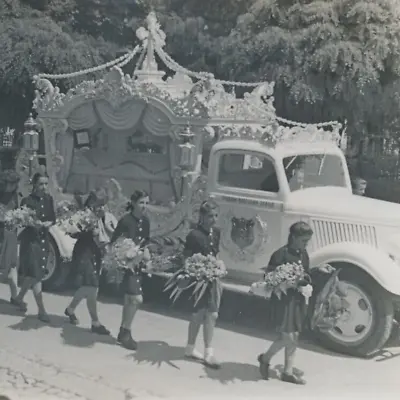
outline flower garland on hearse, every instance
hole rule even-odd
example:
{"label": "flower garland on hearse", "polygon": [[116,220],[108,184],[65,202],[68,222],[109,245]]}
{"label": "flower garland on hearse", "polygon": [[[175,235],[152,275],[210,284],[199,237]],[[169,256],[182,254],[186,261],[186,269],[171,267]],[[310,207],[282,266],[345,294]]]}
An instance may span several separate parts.
{"label": "flower garland on hearse", "polygon": [[310,330],[318,330],[322,332],[326,332],[332,330],[336,325],[339,320],[347,311],[349,304],[346,299],[347,293],[346,286],[339,280],[340,269],[335,269],[329,265],[325,265],[319,268],[315,268],[312,272],[313,280],[315,282],[315,286],[323,288],[318,292],[316,293],[311,304],[310,322]]}

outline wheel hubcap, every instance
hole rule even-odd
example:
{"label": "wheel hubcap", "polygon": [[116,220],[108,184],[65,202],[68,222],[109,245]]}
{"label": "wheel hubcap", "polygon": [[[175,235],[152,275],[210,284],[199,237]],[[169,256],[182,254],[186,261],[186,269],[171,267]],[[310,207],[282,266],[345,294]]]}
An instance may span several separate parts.
{"label": "wheel hubcap", "polygon": [[335,327],[327,334],[335,341],[355,345],[363,341],[369,334],[373,326],[374,315],[373,314],[373,308],[371,300],[363,290],[354,284],[342,281],[346,288],[347,293],[346,300],[348,303],[348,307],[338,321]]}

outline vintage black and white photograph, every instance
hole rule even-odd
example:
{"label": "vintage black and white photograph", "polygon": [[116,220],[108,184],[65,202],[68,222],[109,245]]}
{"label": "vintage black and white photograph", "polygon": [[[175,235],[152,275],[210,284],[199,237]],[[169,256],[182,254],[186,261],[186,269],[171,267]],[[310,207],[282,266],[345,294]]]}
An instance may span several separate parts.
{"label": "vintage black and white photograph", "polygon": [[400,333],[400,0],[0,0],[0,400],[90,400],[254,398],[396,398],[399,391]]}

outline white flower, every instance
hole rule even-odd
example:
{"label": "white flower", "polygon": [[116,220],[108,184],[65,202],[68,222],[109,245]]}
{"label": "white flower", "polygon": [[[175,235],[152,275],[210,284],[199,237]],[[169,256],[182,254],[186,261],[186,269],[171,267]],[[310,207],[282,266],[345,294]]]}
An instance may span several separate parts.
{"label": "white flower", "polygon": [[136,249],[133,248],[129,250],[126,253],[126,258],[129,259],[134,259],[138,254],[136,250]]}
{"label": "white flower", "polygon": [[143,257],[144,261],[150,261],[151,257],[150,253],[148,249],[149,248],[145,248],[143,251]]}
{"label": "white flower", "polygon": [[304,297],[309,298],[312,296],[313,291],[313,287],[311,285],[307,285],[305,286],[299,288],[301,289],[299,289],[301,293]]}

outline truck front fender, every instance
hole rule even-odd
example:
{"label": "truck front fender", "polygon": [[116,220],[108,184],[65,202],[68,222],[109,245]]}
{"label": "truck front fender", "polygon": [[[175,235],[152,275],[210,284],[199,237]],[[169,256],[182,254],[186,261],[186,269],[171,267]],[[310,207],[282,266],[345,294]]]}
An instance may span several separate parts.
{"label": "truck front fender", "polygon": [[76,240],[67,235],[59,228],[54,224],[49,231],[55,242],[58,248],[60,256],[63,259],[69,260],[72,259],[72,254],[74,246]]}
{"label": "truck front fender", "polygon": [[369,275],[381,286],[389,292],[395,295],[400,295],[400,264],[396,263],[388,254],[381,250],[367,245],[347,242],[345,243],[337,243],[326,246],[310,254],[310,263],[311,267],[316,267],[323,264],[342,263],[346,263],[354,265],[364,271]]}

